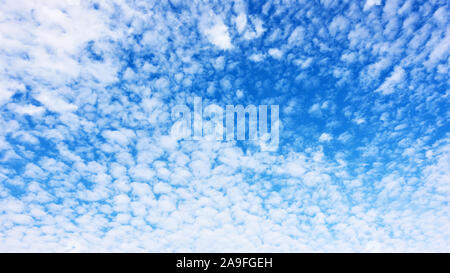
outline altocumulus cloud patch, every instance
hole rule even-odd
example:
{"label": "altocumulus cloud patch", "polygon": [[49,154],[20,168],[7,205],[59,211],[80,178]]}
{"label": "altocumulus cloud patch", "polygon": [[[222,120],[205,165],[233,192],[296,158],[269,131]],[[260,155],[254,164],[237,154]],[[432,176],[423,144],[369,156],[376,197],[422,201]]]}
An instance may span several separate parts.
{"label": "altocumulus cloud patch", "polygon": [[[448,123],[448,87],[450,34],[447,1],[386,0],[348,1],[101,1],[77,0],[45,1],[5,0],[0,2],[0,214],[0,251],[201,251],[449,251],[450,149]],[[176,122],[170,113],[179,104],[192,110],[196,96],[206,105],[279,106],[279,142],[276,149],[261,149],[261,142],[242,139],[225,140],[177,138],[171,132]]]}

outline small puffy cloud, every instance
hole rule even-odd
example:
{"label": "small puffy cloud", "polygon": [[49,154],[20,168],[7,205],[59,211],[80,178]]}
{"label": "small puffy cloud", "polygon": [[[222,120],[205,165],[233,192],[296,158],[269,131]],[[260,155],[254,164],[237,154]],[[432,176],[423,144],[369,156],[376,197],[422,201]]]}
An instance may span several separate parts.
{"label": "small puffy cloud", "polygon": [[133,178],[139,181],[149,181],[154,177],[155,173],[152,169],[147,166],[143,164],[140,164],[130,169],[130,173]]}
{"label": "small puffy cloud", "polygon": [[276,48],[270,48],[268,52],[270,56],[271,56],[276,59],[281,59],[282,55],[283,57],[283,52],[280,50]]}
{"label": "small puffy cloud", "polygon": [[238,98],[242,98],[244,94],[244,92],[240,89],[239,88],[236,92],[236,97]]}
{"label": "small puffy cloud", "polygon": [[288,40],[288,44],[292,46],[296,46],[300,45],[303,41],[305,33],[305,29],[301,26],[297,26],[292,32],[289,37]]}
{"label": "small puffy cloud", "polygon": [[200,27],[203,33],[212,44],[223,50],[227,50],[233,48],[228,30],[228,28],[219,16],[215,16],[211,21],[207,22],[203,22]]}
{"label": "small puffy cloud", "polygon": [[258,62],[262,61],[265,57],[265,55],[263,54],[252,54],[249,58],[251,61]]}
{"label": "small puffy cloud", "polygon": [[332,135],[331,135],[327,133],[322,133],[319,138],[319,142],[328,142],[332,140],[333,139]]}
{"label": "small puffy cloud", "polygon": [[318,103],[313,104],[310,108],[309,107],[308,113],[314,116],[320,116],[322,113],[322,108],[320,104]]}
{"label": "small puffy cloud", "polygon": [[349,22],[347,18],[341,15],[338,15],[333,19],[328,28],[331,35],[334,36],[339,32],[344,32],[348,29],[349,25]]}
{"label": "small puffy cloud", "polygon": [[358,118],[353,119],[353,122],[359,125],[363,123],[365,123],[365,119],[360,117],[356,117]]}
{"label": "small puffy cloud", "polygon": [[241,13],[236,17],[234,18],[235,26],[236,24],[236,29],[237,29],[239,33],[241,33],[245,30],[247,23],[247,17],[245,13]]}
{"label": "small puffy cloud", "polygon": [[165,183],[160,182],[155,185],[154,184],[153,192],[157,194],[166,194],[172,192],[173,190],[171,186]]}
{"label": "small puffy cloud", "polygon": [[102,134],[102,136],[112,143],[116,143],[120,145],[125,145],[129,144],[129,143],[134,136],[134,132],[130,130],[124,129],[120,130],[105,130]]}
{"label": "small puffy cloud", "polygon": [[221,57],[216,58],[214,61],[213,65],[216,70],[223,70],[225,65],[225,60],[224,56],[219,56]]}
{"label": "small puffy cloud", "polygon": [[433,17],[439,24],[443,26],[448,23],[447,17],[448,19],[448,7],[440,7],[434,12]]}
{"label": "small puffy cloud", "polygon": [[283,174],[287,174],[293,177],[302,177],[302,176],[306,171],[307,164],[302,160],[295,160],[288,162],[277,169],[277,172]]}
{"label": "small puffy cloud", "polygon": [[45,112],[45,108],[38,106],[37,106],[30,104],[25,105],[9,104],[8,106],[14,111],[17,113],[24,115],[29,115],[33,116],[36,115],[40,115]]}
{"label": "small puffy cloud", "polygon": [[249,40],[254,39],[259,37],[264,33],[266,29],[263,26],[263,22],[261,19],[252,16],[251,19],[252,25],[251,30],[249,29],[248,28],[244,35],[244,39]]}
{"label": "small puffy cloud", "polygon": [[403,82],[406,76],[406,74],[403,68],[399,66],[396,66],[393,71],[390,75],[379,87],[376,91],[382,93],[383,95],[387,95],[392,93],[395,92],[395,89],[397,85]]}
{"label": "small puffy cloud", "polygon": [[381,0],[366,0],[366,2],[365,2],[363,10],[366,11],[368,10],[372,7],[376,5],[381,5]]}
{"label": "small puffy cloud", "polygon": [[77,110],[78,107],[75,105],[67,102],[59,96],[56,92],[57,91],[50,92],[52,91],[41,91],[34,97],[45,106],[50,111],[61,113],[67,112],[71,112]]}
{"label": "small puffy cloud", "polygon": [[340,134],[338,138],[336,138],[340,141],[345,143],[345,142],[349,141],[352,137],[352,136],[349,132],[345,132],[341,134]]}

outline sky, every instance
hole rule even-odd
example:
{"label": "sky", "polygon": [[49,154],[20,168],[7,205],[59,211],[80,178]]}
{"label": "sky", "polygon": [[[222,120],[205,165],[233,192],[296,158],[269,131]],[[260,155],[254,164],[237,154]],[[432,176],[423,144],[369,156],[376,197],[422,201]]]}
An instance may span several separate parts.
{"label": "sky", "polygon": [[[448,2],[444,0],[415,1],[411,0],[220,1],[58,0],[0,0],[0,252],[450,252],[450,169],[449,90],[450,32]],[[201,98],[203,105],[279,105],[279,145],[271,150],[255,140],[218,140],[179,138],[170,132],[176,121],[171,114],[176,105],[185,105],[192,110],[195,96]]]}

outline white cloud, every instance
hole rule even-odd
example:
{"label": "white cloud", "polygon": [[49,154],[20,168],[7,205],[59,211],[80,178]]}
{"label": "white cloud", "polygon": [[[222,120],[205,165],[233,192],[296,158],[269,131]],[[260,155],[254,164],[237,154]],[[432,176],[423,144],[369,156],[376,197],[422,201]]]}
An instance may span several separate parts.
{"label": "white cloud", "polygon": [[271,56],[276,59],[281,59],[282,55],[283,57],[283,52],[280,50],[276,48],[270,48],[268,52],[270,56]]}
{"label": "white cloud", "polygon": [[251,60],[255,62],[259,62],[263,60],[265,57],[265,55],[263,54],[253,54],[248,58]]}
{"label": "white cloud", "polygon": [[56,91],[52,92],[48,91],[41,91],[34,97],[45,106],[50,111],[61,113],[67,112],[71,112],[77,110],[77,106],[73,104],[66,102],[64,99],[60,98]]}
{"label": "white cloud", "polygon": [[253,39],[260,37],[266,30],[263,26],[263,21],[260,19],[256,17],[250,17],[251,19],[252,25],[252,29],[248,28],[244,35],[244,39],[250,40]]}
{"label": "white cloud", "polygon": [[242,90],[238,89],[236,92],[236,97],[238,98],[242,98],[244,94]]}
{"label": "white cloud", "polygon": [[240,13],[236,18],[235,16],[234,22],[235,20],[236,27],[239,33],[241,33],[245,30],[247,23],[247,17],[245,13]]}
{"label": "white cloud", "polygon": [[331,135],[327,133],[322,133],[319,138],[319,142],[328,142],[332,140],[333,139],[332,135]]}
{"label": "white cloud", "polygon": [[297,26],[292,32],[289,37],[288,40],[288,44],[292,46],[300,45],[303,41],[305,34],[305,29],[301,26]]}
{"label": "white cloud", "polygon": [[349,22],[344,16],[338,15],[333,19],[328,28],[332,36],[335,36],[338,32],[342,32],[346,31],[349,26]]}
{"label": "white cloud", "polygon": [[9,108],[10,107],[16,112],[23,115],[29,115],[33,116],[34,115],[38,115],[42,114],[45,110],[43,107],[37,106],[30,104],[25,105],[9,104]]}
{"label": "white cloud", "polygon": [[402,83],[404,80],[406,76],[406,74],[403,68],[399,66],[395,66],[394,70],[386,80],[380,85],[376,91],[376,92],[380,92],[384,95],[386,95],[390,94],[394,92],[397,85]]}
{"label": "white cloud", "polygon": [[200,28],[203,33],[212,44],[223,50],[227,50],[233,48],[228,30],[228,28],[221,19],[217,15],[211,19],[204,19],[205,22],[201,22]]}
{"label": "white cloud", "polygon": [[130,173],[132,176],[134,178],[139,181],[149,181],[153,178],[155,174],[153,170],[147,166],[143,164],[140,164],[135,167],[131,168]]}
{"label": "white cloud", "polygon": [[370,9],[370,8],[376,5],[381,5],[381,0],[366,0],[365,4],[364,5],[364,9],[363,7],[364,11],[366,11]]}

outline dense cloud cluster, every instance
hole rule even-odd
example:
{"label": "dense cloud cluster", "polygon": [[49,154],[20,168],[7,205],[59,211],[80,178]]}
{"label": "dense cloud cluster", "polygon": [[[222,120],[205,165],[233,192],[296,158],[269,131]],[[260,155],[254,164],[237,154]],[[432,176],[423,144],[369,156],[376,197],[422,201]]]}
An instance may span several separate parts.
{"label": "dense cloud cluster", "polygon": [[[48,0],[0,0],[0,183],[0,251],[361,251],[450,251],[450,214],[449,71],[450,34],[448,2],[444,0],[417,1],[413,0],[230,1]],[[205,104],[230,105],[280,105],[280,145],[276,151],[264,151],[253,141],[182,140],[171,135],[171,109],[178,104],[192,105],[194,96],[202,97]]]}

